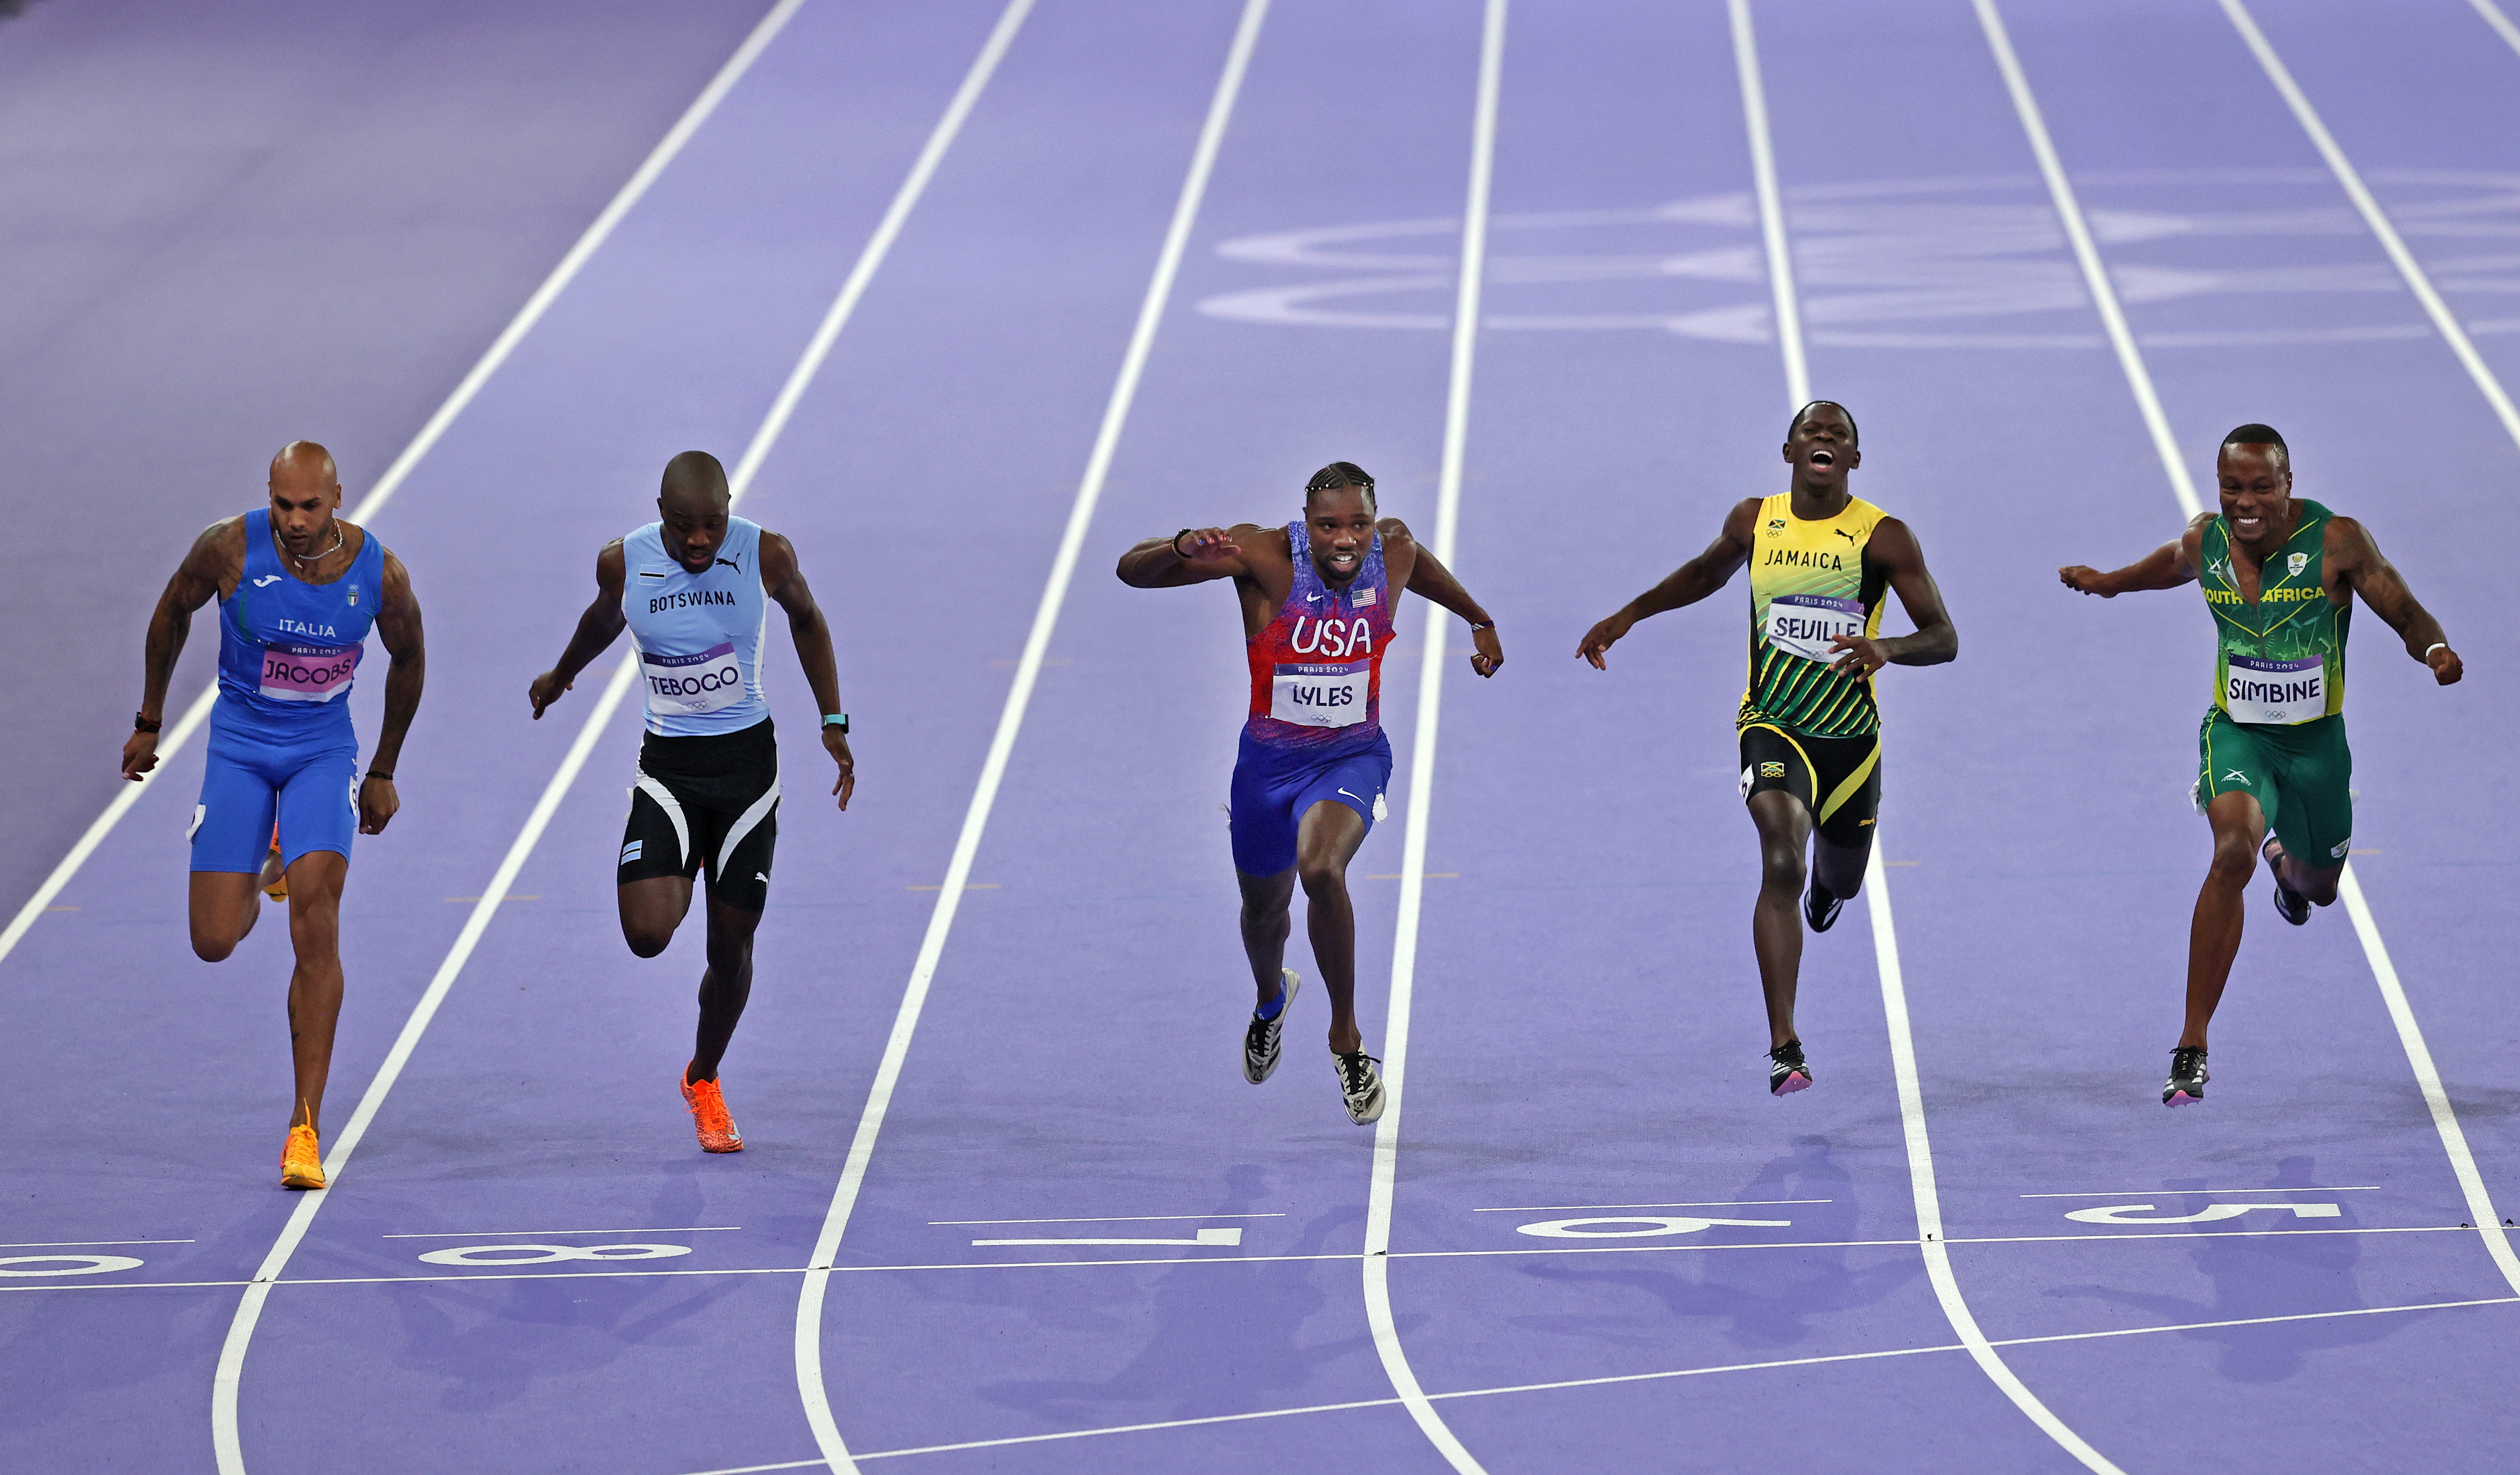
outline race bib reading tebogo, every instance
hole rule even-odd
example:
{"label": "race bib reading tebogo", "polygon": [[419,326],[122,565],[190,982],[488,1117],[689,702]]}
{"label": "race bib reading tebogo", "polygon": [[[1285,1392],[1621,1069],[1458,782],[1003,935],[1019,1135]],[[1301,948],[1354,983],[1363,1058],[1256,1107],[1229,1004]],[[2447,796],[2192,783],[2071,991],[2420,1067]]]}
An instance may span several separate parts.
{"label": "race bib reading tebogo", "polygon": [[650,710],[660,714],[698,715],[713,712],[736,703],[746,690],[732,643],[723,643],[698,654],[676,655],[641,651],[643,673],[647,679]]}
{"label": "race bib reading tebogo", "polygon": [[363,647],[331,648],[299,645],[273,645],[265,647],[259,693],[267,699],[302,702],[327,702],[350,688]]}
{"label": "race bib reading tebogo", "polygon": [[1276,665],[1273,678],[1271,717],[1281,722],[1309,727],[1339,728],[1367,721],[1372,676],[1371,660],[1349,664],[1308,663]]}
{"label": "race bib reading tebogo", "polygon": [[2316,657],[2291,661],[2271,661],[2229,655],[2223,696],[2225,709],[2233,721],[2246,724],[2295,725],[2323,717],[2327,711],[2323,659]]}
{"label": "race bib reading tebogo", "polygon": [[1867,618],[1862,602],[1802,595],[1778,595],[1771,600],[1766,612],[1765,637],[1770,648],[1816,662],[1831,663],[1845,653],[1829,647],[1832,638],[1862,636]]}

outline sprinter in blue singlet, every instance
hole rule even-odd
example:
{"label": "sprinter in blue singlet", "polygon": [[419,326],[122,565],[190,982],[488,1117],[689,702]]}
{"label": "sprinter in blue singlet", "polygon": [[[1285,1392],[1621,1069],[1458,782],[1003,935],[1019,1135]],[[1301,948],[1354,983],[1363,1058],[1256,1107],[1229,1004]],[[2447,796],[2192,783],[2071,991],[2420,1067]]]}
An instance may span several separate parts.
{"label": "sprinter in blue singlet", "polygon": [[533,681],[529,695],[536,720],[626,627],[632,638],[647,727],[616,869],[617,899],[624,936],[635,955],[651,959],[665,950],[691,903],[694,878],[705,871],[708,888],[707,948],[694,1055],[680,1078],[703,1151],[734,1152],[743,1144],[718,1087],[718,1067],[749,996],[753,936],[766,903],[781,793],[776,744],[759,670],[768,601],[780,603],[822,717],[821,740],[838,767],[833,790],[845,810],[855,782],[830,632],[787,540],[730,513],[731,493],[722,466],[705,452],[685,452],[668,463],[657,503],[660,516],[599,551],[597,595],[557,665]]}
{"label": "sprinter in blue singlet", "polygon": [[[423,688],[425,664],[421,613],[400,561],[363,529],[338,519],[341,492],[332,458],[322,446],[300,441],[284,448],[270,466],[269,506],[218,522],[202,533],[166,587],[149,627],[142,704],[123,751],[123,775],[135,781],[154,769],[167,687],[196,608],[219,599],[220,666],[202,787],[191,821],[190,932],[197,956],[213,962],[227,958],[258,918],[255,888],[276,831],[295,957],[288,1003],[297,1091],[282,1165],[286,1187],[322,1188],[320,1114],[343,986],[338,947],[338,909],[354,832],[381,833],[399,807],[392,773]],[[372,624],[389,654],[383,722],[373,762],[363,781],[347,699]]]}

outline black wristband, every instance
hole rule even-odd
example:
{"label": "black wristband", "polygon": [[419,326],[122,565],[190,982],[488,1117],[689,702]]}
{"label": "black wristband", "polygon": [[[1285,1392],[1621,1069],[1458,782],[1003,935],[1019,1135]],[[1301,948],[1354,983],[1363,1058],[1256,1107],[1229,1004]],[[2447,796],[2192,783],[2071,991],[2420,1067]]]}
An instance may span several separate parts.
{"label": "black wristband", "polygon": [[162,721],[150,719],[143,714],[135,713],[134,728],[137,733],[158,734],[162,730]]}
{"label": "black wristband", "polygon": [[1473,632],[1494,629],[1495,622],[1492,620],[1484,622],[1472,623],[1467,627]]}
{"label": "black wristband", "polygon": [[364,775],[366,779],[377,780],[391,782],[394,777],[390,772],[382,772],[371,770]]}
{"label": "black wristband", "polygon": [[1191,556],[1182,552],[1178,545],[1179,538],[1194,529],[1186,527],[1176,533],[1170,541],[1170,546],[1177,559],[1188,561]]}

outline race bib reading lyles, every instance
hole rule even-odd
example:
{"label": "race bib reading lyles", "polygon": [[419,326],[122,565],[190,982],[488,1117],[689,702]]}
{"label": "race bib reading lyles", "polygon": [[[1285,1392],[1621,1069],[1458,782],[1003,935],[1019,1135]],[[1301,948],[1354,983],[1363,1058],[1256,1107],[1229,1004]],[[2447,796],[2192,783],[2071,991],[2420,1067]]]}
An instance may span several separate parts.
{"label": "race bib reading lyles", "polygon": [[1772,648],[1822,664],[1833,663],[1846,652],[1830,648],[1832,638],[1862,636],[1867,618],[1862,602],[1802,595],[1778,595],[1771,599],[1766,612],[1765,639]]}
{"label": "race bib reading lyles", "polygon": [[2291,661],[2270,661],[2232,655],[2228,657],[2224,698],[2225,710],[2234,722],[2265,725],[2296,725],[2325,716],[2327,712],[2323,659],[2317,657]]}
{"label": "race bib reading lyles", "polygon": [[643,672],[647,679],[650,709],[660,714],[697,715],[713,712],[734,704],[745,694],[745,688],[733,643],[723,643],[696,655],[672,655],[641,651]]}
{"label": "race bib reading lyles", "polygon": [[258,693],[265,698],[286,701],[316,702],[329,701],[350,688],[363,647],[331,648],[299,645],[266,645]]}
{"label": "race bib reading lyles", "polygon": [[1339,728],[1367,721],[1372,679],[1371,660],[1348,664],[1309,663],[1276,665],[1273,676],[1271,717],[1280,722],[1309,727]]}

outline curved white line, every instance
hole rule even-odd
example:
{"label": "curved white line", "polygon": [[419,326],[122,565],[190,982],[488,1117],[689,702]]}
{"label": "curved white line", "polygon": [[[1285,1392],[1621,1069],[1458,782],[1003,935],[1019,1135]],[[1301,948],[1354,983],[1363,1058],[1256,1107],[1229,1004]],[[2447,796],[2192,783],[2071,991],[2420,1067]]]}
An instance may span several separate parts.
{"label": "curved white line", "polygon": [[[327,1175],[335,1184],[500,906],[517,875],[633,684],[638,664],[636,649],[626,652],[412,1013],[325,1161]],[[1012,29],[1003,19],[878,229],[862,249],[835,301],[754,434],[730,480],[730,503],[740,501],[786,425],[804,384],[820,365],[933,169],[935,160],[961,121]],[[456,409],[469,400],[565,284],[780,31],[804,0],[782,0],[753,29],[648,159],[449,402]],[[213,1383],[213,1442],[220,1475],[244,1475],[237,1403],[245,1358],[263,1305],[330,1190],[305,1193],[242,1297],[221,1352]],[[422,435],[431,443],[453,414],[443,409]],[[387,474],[394,484],[419,458],[409,451]],[[382,483],[361,508],[372,507],[393,488]],[[1032,0],[1012,0],[1009,13],[1019,18]]]}
{"label": "curved white line", "polygon": [[829,1278],[848,1225],[1025,711],[1163,313],[1268,7],[1268,0],[1246,0],[1067,522],[930,919],[800,1288],[793,1337],[793,1358],[798,1393],[824,1463],[844,1475],[857,1469],[832,1411],[822,1364],[821,1331]]}
{"label": "curved white line", "polygon": [[[2101,1475],[2124,1475],[2121,1470],[2059,1419],[2014,1373],[1978,1325],[1958,1286],[1944,1236],[1927,1126],[1886,877],[1877,843],[1868,861],[1866,890],[1901,1111],[1921,1253],[1933,1290],[1946,1319],[1982,1372],[2039,1429],[2090,1470]],[[1747,0],[1732,0],[1746,77],[1757,71],[1756,44],[1749,39]],[[1812,398],[1809,380],[1795,378],[1799,354],[1786,353],[1788,397],[1797,409]],[[1781,223],[1768,235],[1774,271],[1784,280],[1786,241]],[[1761,112],[1747,112],[1748,125],[1759,128],[1765,119]],[[1987,0],[1979,0],[1981,19],[1993,18]],[[2121,344],[2122,363],[2132,354],[2132,343]],[[2043,165],[2053,156],[2043,152]]]}
{"label": "curved white line", "polygon": [[[1444,612],[1431,606],[1424,611],[1426,659],[1421,660],[1383,1061],[1385,1103],[1376,1127],[1364,1248],[1363,1286],[1370,1326],[1380,1362],[1392,1386],[1419,1429],[1459,1475],[1484,1475],[1483,1469],[1436,1410],[1414,1373],[1398,1334],[1390,1299],[1388,1254],[1416,960],[1419,933],[1443,678]],[[1508,0],[1486,0],[1466,202],[1463,219],[1433,553],[1447,566],[1454,559],[1483,279]]]}

